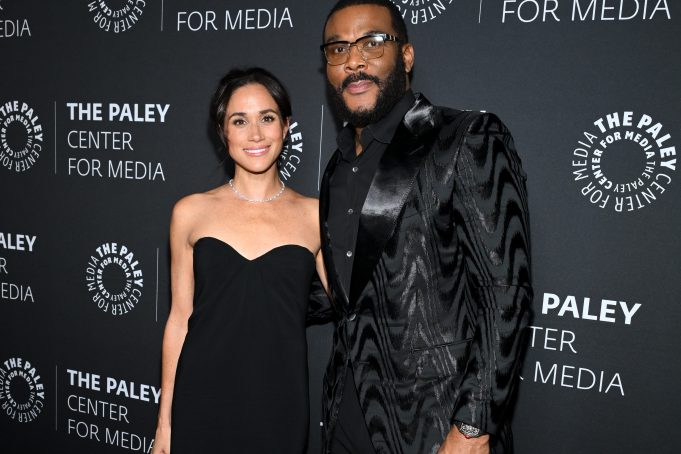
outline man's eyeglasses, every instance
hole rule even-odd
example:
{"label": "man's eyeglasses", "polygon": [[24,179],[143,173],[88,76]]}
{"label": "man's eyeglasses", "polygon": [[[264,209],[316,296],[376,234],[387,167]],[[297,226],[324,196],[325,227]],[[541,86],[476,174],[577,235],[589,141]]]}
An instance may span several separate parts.
{"label": "man's eyeglasses", "polygon": [[330,42],[320,46],[320,48],[323,52],[329,65],[340,65],[346,63],[349,58],[351,47],[356,46],[362,57],[365,61],[371,59],[378,58],[382,56],[384,52],[385,42],[390,41],[399,42],[397,36],[381,33],[367,35],[360,38],[353,42],[341,41]]}

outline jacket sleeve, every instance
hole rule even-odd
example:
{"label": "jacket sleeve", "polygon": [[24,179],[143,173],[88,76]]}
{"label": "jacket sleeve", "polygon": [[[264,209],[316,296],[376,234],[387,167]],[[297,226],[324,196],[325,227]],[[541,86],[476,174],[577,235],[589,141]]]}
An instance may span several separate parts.
{"label": "jacket sleeve", "polygon": [[532,294],[530,268],[529,224],[525,176],[510,133],[500,120],[492,114],[481,114],[474,117],[462,139],[456,157],[453,202],[460,221],[457,230],[464,256],[465,282],[465,310],[473,332],[464,374],[455,403],[452,420],[470,424],[492,435],[496,434],[505,418],[517,386],[524,343],[523,339],[529,319]]}
{"label": "jacket sleeve", "polygon": [[328,323],[333,321],[335,317],[335,313],[333,310],[330,299],[324,289],[320,279],[317,273],[315,273],[311,286],[307,309],[306,324],[307,326]]}

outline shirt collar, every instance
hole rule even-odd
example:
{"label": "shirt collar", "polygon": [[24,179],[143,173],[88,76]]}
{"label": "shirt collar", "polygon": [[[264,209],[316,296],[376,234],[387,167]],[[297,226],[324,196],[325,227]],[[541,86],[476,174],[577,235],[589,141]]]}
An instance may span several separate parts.
{"label": "shirt collar", "polygon": [[[377,122],[368,126],[363,129],[360,141],[364,150],[366,150],[370,143],[375,140],[385,144],[389,144],[402,120],[415,101],[415,96],[411,90],[407,90],[401,99],[399,100],[388,114]],[[348,123],[342,128],[337,137],[337,144],[344,160],[351,161],[356,158],[354,142],[354,127]]]}

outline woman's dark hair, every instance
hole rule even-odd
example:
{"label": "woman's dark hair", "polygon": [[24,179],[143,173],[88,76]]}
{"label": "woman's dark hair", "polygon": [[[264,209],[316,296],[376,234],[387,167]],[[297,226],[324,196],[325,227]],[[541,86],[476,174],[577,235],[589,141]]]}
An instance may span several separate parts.
{"label": "woman's dark hair", "polygon": [[276,103],[282,119],[290,118],[292,114],[291,104],[289,96],[284,86],[275,76],[265,69],[256,67],[241,69],[232,69],[221,79],[212,99],[210,112],[212,120],[222,144],[226,146],[226,139],[224,135],[224,123],[226,107],[232,95],[239,88],[251,84],[258,84],[264,86]]}

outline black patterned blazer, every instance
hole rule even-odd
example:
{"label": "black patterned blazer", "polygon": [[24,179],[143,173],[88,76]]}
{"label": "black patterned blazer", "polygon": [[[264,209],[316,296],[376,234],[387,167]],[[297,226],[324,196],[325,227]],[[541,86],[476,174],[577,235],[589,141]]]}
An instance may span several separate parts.
{"label": "black patterned blazer", "polygon": [[329,201],[329,180],[341,155],[336,150],[324,173],[320,196],[320,217],[323,253],[328,275],[332,306],[337,316],[332,353],[323,383],[323,452],[329,452],[346,373],[353,373],[372,443],[379,454],[435,453],[455,420],[469,423],[492,435],[493,453],[509,453],[512,449],[507,410],[517,384],[522,341],[521,334],[528,321],[531,297],[529,226],[524,174],[509,131],[494,114],[466,112],[433,106],[419,94],[380,161],[361,213],[350,291],[340,285],[332,257],[327,220]]}

